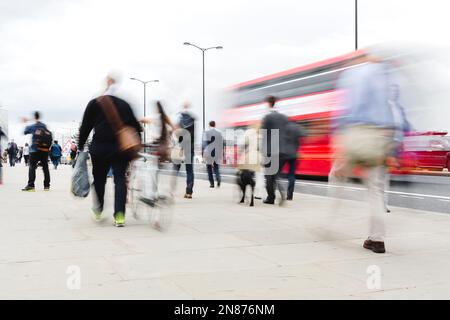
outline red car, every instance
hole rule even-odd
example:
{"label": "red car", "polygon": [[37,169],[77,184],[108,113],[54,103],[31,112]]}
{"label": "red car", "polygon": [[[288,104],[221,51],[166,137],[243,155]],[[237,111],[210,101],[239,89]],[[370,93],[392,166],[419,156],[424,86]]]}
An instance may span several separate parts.
{"label": "red car", "polygon": [[447,135],[447,132],[421,132],[419,133],[410,133],[405,137],[399,159],[399,163],[402,171],[417,170],[442,171],[446,169],[450,171],[450,136]]}

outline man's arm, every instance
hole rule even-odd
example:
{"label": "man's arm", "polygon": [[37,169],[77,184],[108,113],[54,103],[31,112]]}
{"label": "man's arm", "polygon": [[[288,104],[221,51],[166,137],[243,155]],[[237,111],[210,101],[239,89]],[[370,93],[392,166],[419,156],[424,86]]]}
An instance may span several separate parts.
{"label": "man's arm", "polygon": [[78,146],[79,150],[83,150],[84,149],[84,145],[88,137],[94,126],[94,114],[95,100],[91,100],[88,104],[84,113],[82,123],[79,129],[79,135]]}
{"label": "man's arm", "polygon": [[30,134],[31,134],[34,132],[32,131],[33,125],[30,125],[26,127],[24,131],[24,133],[25,135]]}

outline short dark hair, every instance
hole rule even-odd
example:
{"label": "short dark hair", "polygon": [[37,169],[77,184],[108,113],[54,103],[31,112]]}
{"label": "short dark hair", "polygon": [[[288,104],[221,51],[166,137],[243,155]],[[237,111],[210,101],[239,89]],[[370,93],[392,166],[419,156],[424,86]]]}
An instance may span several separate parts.
{"label": "short dark hair", "polygon": [[40,114],[37,110],[36,112],[35,110],[34,115],[35,120],[39,120],[40,118]]}
{"label": "short dark hair", "polygon": [[269,107],[273,108],[277,100],[278,99],[274,96],[269,96],[266,98],[266,102],[271,106]]}
{"label": "short dark hair", "polygon": [[55,142],[53,143],[58,144],[58,141],[56,140],[53,141]]}
{"label": "short dark hair", "polygon": [[209,126],[213,127],[217,126],[216,125],[215,121],[210,121],[209,124]]}

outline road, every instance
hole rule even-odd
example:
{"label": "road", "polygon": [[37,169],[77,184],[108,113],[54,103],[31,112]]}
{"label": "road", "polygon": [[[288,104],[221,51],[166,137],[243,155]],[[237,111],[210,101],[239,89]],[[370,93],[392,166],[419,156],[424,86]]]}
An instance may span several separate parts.
{"label": "road", "polygon": [[[410,175],[391,175],[390,180],[390,186],[388,192],[388,205],[443,213],[450,213],[450,177],[446,176]],[[323,179],[319,179],[312,177],[297,177],[295,192],[323,196],[328,196],[329,188],[336,188],[336,186],[330,185]],[[347,183],[342,194],[343,198],[351,200],[358,200],[363,198],[366,194],[366,190],[362,184],[356,181]],[[235,169],[228,167],[222,167],[222,174],[224,182],[232,182],[235,178]],[[207,179],[206,169],[204,165],[196,165],[195,170],[196,178]]]}

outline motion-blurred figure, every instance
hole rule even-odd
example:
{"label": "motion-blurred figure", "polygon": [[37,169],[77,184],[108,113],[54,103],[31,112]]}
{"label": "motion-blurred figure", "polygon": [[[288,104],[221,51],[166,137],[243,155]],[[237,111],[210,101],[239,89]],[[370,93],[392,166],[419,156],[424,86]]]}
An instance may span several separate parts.
{"label": "motion-blurred figure", "polygon": [[75,166],[77,153],[78,152],[78,148],[75,142],[76,141],[72,141],[71,143],[70,150],[70,156],[71,160],[70,164],[73,168]]}
{"label": "motion-blurred figure", "polygon": [[157,100],[156,105],[156,109],[157,113],[155,117],[151,118],[150,117],[142,119],[140,122],[150,125],[150,138],[151,144],[154,144],[158,146],[158,151],[159,161],[162,162],[169,160],[170,138],[171,133],[175,128],[170,119],[167,115],[163,106],[161,102]]}
{"label": "motion-blurred figure", "polygon": [[[400,168],[399,158],[402,148],[405,135],[413,129],[410,123],[407,118],[404,108],[400,102],[399,98],[400,96],[400,86],[394,83],[389,86],[388,100],[388,104],[392,111],[394,124],[394,131],[395,129],[393,140],[392,151],[390,155],[389,154],[390,165],[396,168],[396,169]],[[387,191],[388,191],[390,183],[390,174],[387,172],[385,182],[385,203],[386,211],[390,214],[390,210],[387,205],[388,203]]]}
{"label": "motion-blurred figure", "polygon": [[23,155],[23,147],[19,147],[18,150],[17,156],[16,159],[16,163],[19,163],[20,165]]}
{"label": "motion-blurred figure", "polygon": [[[114,210],[115,227],[123,227],[125,223],[125,212],[127,192],[126,180],[125,175],[130,161],[127,156],[119,152],[116,133],[113,129],[113,125],[105,114],[106,110],[102,105],[98,98],[90,101],[85,110],[79,132],[78,150],[83,151],[86,142],[91,131],[94,130],[94,134],[89,149],[92,161],[92,168],[96,197],[93,208],[94,218],[97,222],[101,220],[104,207],[105,184],[106,184],[108,170],[112,167],[114,174],[115,193]],[[101,99],[106,97],[111,99],[111,107],[115,107],[123,124],[133,128],[140,133],[142,129],[133,112],[129,104],[125,101],[111,94],[113,93],[111,87],[117,85],[117,81],[111,74],[106,79],[107,87],[104,94]]]}
{"label": "motion-blurred figure", "polygon": [[57,168],[60,163],[62,155],[62,149],[60,145],[59,146],[58,141],[55,140],[50,149],[50,157],[52,162],[54,166],[54,169],[57,170]]}
{"label": "motion-blurred figure", "polygon": [[[186,190],[184,198],[190,199],[192,198],[194,182],[194,173],[193,168],[194,150],[195,128],[195,118],[189,110],[191,105],[186,101],[183,106],[183,110],[180,112],[178,120],[176,126],[177,129],[182,129],[181,132],[177,130],[178,133],[183,133],[183,135],[178,135],[178,142],[181,146],[184,157],[184,163],[186,170]],[[175,176],[176,177],[181,167],[181,163],[174,164]],[[186,141],[186,139],[190,141]]]}
{"label": "motion-blurred figure", "polygon": [[3,138],[7,139],[7,137],[5,133],[4,132],[0,126],[0,185],[4,184],[3,183],[3,155],[1,145],[1,141]]}
{"label": "motion-blurred figure", "polygon": [[389,84],[389,72],[387,64],[382,62],[377,56],[366,54],[360,58],[360,64],[343,72],[338,81],[338,88],[342,90],[345,113],[339,120],[335,139],[338,143],[336,158],[328,180],[332,183],[342,181],[351,176],[354,168],[362,168],[365,172],[363,179],[368,189],[370,219],[368,239],[363,244],[364,248],[371,250],[376,253],[384,253],[386,229],[385,222],[386,217],[384,199],[385,173],[385,163],[392,146],[394,131],[394,121],[392,111],[388,104]]}
{"label": "motion-blurred figure", "polygon": [[10,167],[14,167],[16,162],[16,158],[18,153],[18,149],[17,144],[13,141],[15,140],[11,140],[7,149],[9,160]]}
{"label": "motion-blurred figure", "polygon": [[25,143],[25,145],[23,149],[23,155],[26,167],[27,166],[29,165],[30,151],[29,144],[27,143]]}
{"label": "motion-blurred figure", "polygon": [[221,181],[220,171],[220,167],[219,162],[221,165],[223,158],[223,150],[224,142],[222,134],[216,129],[216,125],[215,121],[209,121],[209,129],[204,132],[203,136],[202,147],[202,151],[206,164],[207,171],[210,184],[210,188],[215,188],[213,173],[215,174],[216,179],[217,183],[217,187],[220,187]]}
{"label": "motion-blurred figure", "polygon": [[266,100],[270,108],[271,112],[264,117],[260,128],[267,131],[263,133],[262,144],[263,157],[266,157],[265,162],[265,172],[267,197],[263,202],[266,204],[275,204],[275,190],[278,186],[281,198],[280,204],[284,203],[285,197],[284,192],[281,184],[279,183],[278,178],[282,168],[281,164],[284,164],[286,160],[285,145],[283,140],[286,134],[286,129],[289,123],[288,117],[280,113],[275,110],[276,98],[270,95]]}

